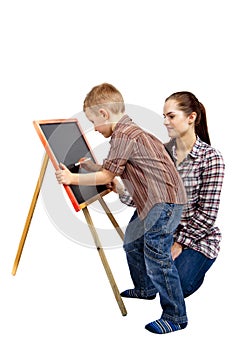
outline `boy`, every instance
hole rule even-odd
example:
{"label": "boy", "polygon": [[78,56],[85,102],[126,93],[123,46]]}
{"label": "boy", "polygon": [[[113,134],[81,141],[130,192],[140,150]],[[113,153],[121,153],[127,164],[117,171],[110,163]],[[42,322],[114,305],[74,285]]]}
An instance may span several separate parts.
{"label": "boy", "polygon": [[187,318],[185,304],[178,274],[170,253],[173,240],[173,234],[180,220],[183,206],[186,202],[186,196],[183,184],[172,161],[166,151],[162,143],[154,136],[146,132],[134,123],[125,113],[125,107],[123,98],[119,91],[112,85],[105,83],[93,88],[86,96],[83,109],[89,121],[93,123],[95,130],[99,132],[106,138],[111,137],[110,142],[111,147],[108,156],[104,161],[101,169],[96,172],[85,174],[73,174],[61,163],[61,169],[56,171],[56,176],[59,183],[69,185],[98,185],[111,183],[115,176],[120,176],[125,186],[132,197],[137,209],[138,215],[141,221],[140,234],[136,237],[144,252],[144,261],[139,263],[144,265],[148,280],[150,280],[151,290],[136,289],[124,291],[121,296],[149,299],[153,299],[158,292],[161,306],[163,310],[161,318],[146,325],[146,329],[154,333],[166,333],[182,329],[187,326]]}

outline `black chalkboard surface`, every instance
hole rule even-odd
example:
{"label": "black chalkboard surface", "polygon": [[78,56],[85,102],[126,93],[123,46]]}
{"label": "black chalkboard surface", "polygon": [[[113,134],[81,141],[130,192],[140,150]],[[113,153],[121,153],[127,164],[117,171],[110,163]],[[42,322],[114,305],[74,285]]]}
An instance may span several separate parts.
{"label": "black chalkboard surface", "polygon": [[[34,126],[55,169],[58,169],[60,162],[68,166],[78,162],[81,157],[91,158],[95,163],[95,158],[77,119],[59,119],[57,120],[47,120],[33,121]],[[72,186],[63,185],[76,211],[80,210],[89,204],[110,191],[105,185],[97,186]],[[87,172],[79,167],[78,172],[82,173]],[[73,171],[77,172],[77,168]]]}

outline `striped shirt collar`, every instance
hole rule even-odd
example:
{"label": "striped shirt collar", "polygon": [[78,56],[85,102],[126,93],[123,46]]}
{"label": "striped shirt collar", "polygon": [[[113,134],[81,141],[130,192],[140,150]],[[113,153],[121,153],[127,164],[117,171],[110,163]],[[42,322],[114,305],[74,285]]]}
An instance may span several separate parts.
{"label": "striped shirt collar", "polygon": [[122,124],[125,125],[123,124],[131,123],[132,121],[132,119],[126,114],[124,115],[123,115],[121,119],[117,122],[113,132],[113,134],[120,128]]}

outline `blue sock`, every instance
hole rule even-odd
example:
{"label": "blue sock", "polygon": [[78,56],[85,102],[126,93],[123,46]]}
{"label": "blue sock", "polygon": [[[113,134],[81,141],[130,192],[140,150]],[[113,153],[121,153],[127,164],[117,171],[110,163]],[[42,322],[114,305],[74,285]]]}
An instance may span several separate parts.
{"label": "blue sock", "polygon": [[152,296],[144,297],[138,294],[135,290],[136,289],[130,289],[126,290],[120,293],[121,296],[123,297],[130,298],[134,298],[143,299],[150,300],[155,299],[156,295]]}
{"label": "blue sock", "polygon": [[185,323],[174,323],[170,321],[162,319],[157,320],[146,325],[145,328],[149,331],[153,333],[159,334],[163,334],[172,332],[183,329],[187,326],[187,322]]}

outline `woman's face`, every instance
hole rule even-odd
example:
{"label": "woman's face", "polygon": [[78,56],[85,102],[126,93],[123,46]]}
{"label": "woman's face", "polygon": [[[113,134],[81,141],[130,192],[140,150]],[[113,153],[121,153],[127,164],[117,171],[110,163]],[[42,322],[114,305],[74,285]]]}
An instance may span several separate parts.
{"label": "woman's face", "polygon": [[169,137],[174,138],[181,137],[185,135],[194,125],[194,120],[192,115],[188,116],[182,111],[178,109],[177,103],[175,100],[171,99],[166,102],[165,102],[163,111],[164,119],[164,125],[166,126],[168,133]]}

